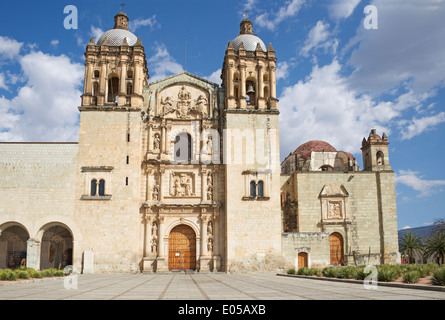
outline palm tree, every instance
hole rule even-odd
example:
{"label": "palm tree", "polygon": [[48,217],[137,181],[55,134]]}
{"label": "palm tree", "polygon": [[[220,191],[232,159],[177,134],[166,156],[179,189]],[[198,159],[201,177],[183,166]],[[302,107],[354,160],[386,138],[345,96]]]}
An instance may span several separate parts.
{"label": "palm tree", "polygon": [[441,265],[445,263],[445,231],[439,231],[435,233],[426,242],[425,254],[427,257],[431,257],[438,260],[438,263]]}
{"label": "palm tree", "polygon": [[422,239],[410,231],[411,232],[408,232],[399,239],[400,246],[400,251],[403,255],[408,256],[409,260],[409,263],[415,263],[415,260],[414,255],[417,253],[422,253],[422,252],[424,245]]}

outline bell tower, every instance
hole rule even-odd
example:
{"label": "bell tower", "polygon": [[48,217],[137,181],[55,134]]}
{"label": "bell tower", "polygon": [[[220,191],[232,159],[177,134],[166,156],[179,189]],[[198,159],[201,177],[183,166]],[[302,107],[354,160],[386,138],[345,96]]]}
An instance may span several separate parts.
{"label": "bell tower", "polygon": [[268,49],[259,37],[253,33],[253,23],[247,18],[240,23],[240,33],[234,40],[229,42],[226,51],[221,75],[225,101],[223,113],[224,137],[224,161],[225,175],[226,263],[228,271],[239,263],[243,264],[248,268],[253,259],[262,259],[266,256],[281,256],[281,226],[280,181],[279,130],[278,119],[279,115],[275,76],[276,64],[275,52],[270,43]]}
{"label": "bell tower", "polygon": [[128,30],[129,17],[123,12],[119,12],[114,19],[114,28],[107,31],[99,38],[97,42],[92,38],[86,47],[85,58],[85,70],[84,89],[82,97],[82,107],[95,106],[115,105],[121,107],[143,107],[143,101],[142,91],[149,78],[144,48],[140,39]]}
{"label": "bell tower", "polygon": [[363,167],[365,171],[376,171],[391,170],[391,167],[389,163],[388,138],[384,132],[381,138],[377,133],[375,129],[372,129],[367,140],[364,137],[362,144]]}
{"label": "bell tower", "polygon": [[278,101],[276,98],[276,82],[275,78],[276,62],[275,52],[271,44],[266,48],[262,40],[253,33],[253,23],[247,18],[240,23],[240,32],[237,38],[229,42],[226,50],[222,72],[222,85],[226,91],[225,99],[227,109],[278,110]]}

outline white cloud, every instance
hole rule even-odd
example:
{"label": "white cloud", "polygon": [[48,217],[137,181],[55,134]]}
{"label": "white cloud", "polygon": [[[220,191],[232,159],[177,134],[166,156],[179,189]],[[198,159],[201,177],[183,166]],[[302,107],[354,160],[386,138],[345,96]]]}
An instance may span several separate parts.
{"label": "white cloud", "polygon": [[0,37],[0,58],[3,58],[12,59],[18,56],[23,45],[23,43],[7,37],[1,36]]}
{"label": "white cloud", "polygon": [[291,63],[290,63],[286,61],[282,61],[284,62],[279,62],[277,63],[277,67],[275,72],[276,80],[284,79],[288,77],[289,73],[289,69],[291,68]]}
{"label": "white cloud", "polygon": [[5,81],[5,75],[2,73],[0,73],[0,89],[4,89],[7,90],[8,88]]}
{"label": "white cloud", "polygon": [[401,136],[402,140],[408,140],[426,131],[432,130],[438,125],[445,122],[445,112],[440,112],[440,113],[432,116],[419,118],[414,118],[411,120],[403,120],[399,121],[399,125],[402,129],[401,132]]}
{"label": "white cloud", "polygon": [[332,0],[332,3],[328,5],[329,15],[331,18],[338,19],[344,19],[349,17],[354,11],[357,6],[360,2],[362,0]]}
{"label": "white cloud", "polygon": [[361,23],[357,30],[357,34],[352,43],[358,44],[352,53],[349,63],[356,70],[352,75],[351,80],[355,88],[381,93],[388,92],[402,85],[417,92],[426,92],[437,86],[445,86],[445,29],[443,25],[443,18],[445,14],[445,2],[434,0],[374,0],[370,3],[378,8],[379,30],[366,30]]}
{"label": "white cloud", "polygon": [[221,70],[222,70],[221,68],[213,72],[210,76],[204,77],[204,78],[210,81],[219,85],[221,85],[222,80],[221,79]]}
{"label": "white cloud", "polygon": [[151,31],[159,27],[160,27],[160,25],[157,20],[156,17],[156,15],[152,15],[152,16],[146,19],[139,19],[131,20],[129,24],[129,30],[134,33],[138,28],[148,26],[150,27],[150,31]]}
{"label": "white cloud", "polygon": [[395,176],[395,184],[402,184],[407,186],[418,192],[418,197],[425,197],[435,193],[443,191],[442,187],[445,187],[445,180],[429,180],[425,179],[421,176],[419,172],[410,170],[400,170]]}
{"label": "white cloud", "polygon": [[[296,15],[299,11],[306,0],[291,0],[286,2],[286,4],[279,9],[278,12],[270,14],[268,11],[260,15],[255,19],[255,23],[259,26],[273,31],[280,23],[289,18]],[[272,18],[269,16],[273,16]]]}
{"label": "white cloud", "polygon": [[303,47],[300,52],[302,55],[307,57],[309,53],[313,49],[318,49],[322,48],[326,50],[331,49],[333,54],[335,54],[337,50],[338,44],[338,39],[331,37],[331,33],[329,30],[330,25],[326,23],[326,24],[319,20],[317,23],[310,31]]}
{"label": "white cloud", "polygon": [[52,45],[50,46],[57,47],[58,46],[60,42],[58,41],[60,40],[54,39],[56,40],[52,40],[50,44]]}
{"label": "white cloud", "polygon": [[279,98],[280,102],[280,144],[283,156],[294,150],[301,144],[310,140],[325,140],[339,150],[355,153],[359,153],[363,137],[367,137],[371,129],[375,128],[380,132],[384,131],[389,136],[391,132],[389,125],[392,120],[400,115],[397,103],[374,101],[370,96],[361,94],[351,89],[347,78],[340,76],[341,66],[335,59],[331,64],[321,67],[315,66],[308,78],[292,86],[284,88],[282,94]]}
{"label": "white cloud", "polygon": [[183,67],[181,64],[177,63],[175,59],[171,56],[166,47],[164,43],[159,43],[161,44],[156,44],[155,50],[155,54],[148,59],[148,63],[150,67],[151,74],[149,82],[154,82],[171,75],[179,73],[183,71]]}
{"label": "white cloud", "polygon": [[11,99],[0,97],[0,140],[7,141],[76,141],[78,137],[78,112],[77,107],[80,103],[81,87],[84,71],[84,67],[80,64],[71,62],[69,58],[63,55],[59,56],[54,56],[39,52],[32,52],[24,56],[20,57],[19,61],[26,83],[23,87],[19,88],[17,96]]}
{"label": "white cloud", "polygon": [[97,44],[97,41],[104,32],[101,28],[91,25],[90,30],[90,34],[95,40]]}

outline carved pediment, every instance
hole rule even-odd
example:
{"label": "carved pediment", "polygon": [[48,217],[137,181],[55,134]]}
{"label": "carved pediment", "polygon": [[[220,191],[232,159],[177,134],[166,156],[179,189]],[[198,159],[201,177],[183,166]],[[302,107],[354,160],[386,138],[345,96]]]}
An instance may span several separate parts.
{"label": "carved pediment", "polygon": [[170,117],[179,119],[198,118],[207,117],[209,110],[209,100],[208,95],[204,90],[191,86],[182,84],[178,84],[167,88],[161,92],[158,105],[158,115],[162,117]]}
{"label": "carved pediment", "polygon": [[332,184],[326,185],[321,189],[320,197],[347,197],[350,195],[349,194],[343,185],[339,185],[335,183],[330,183]]}

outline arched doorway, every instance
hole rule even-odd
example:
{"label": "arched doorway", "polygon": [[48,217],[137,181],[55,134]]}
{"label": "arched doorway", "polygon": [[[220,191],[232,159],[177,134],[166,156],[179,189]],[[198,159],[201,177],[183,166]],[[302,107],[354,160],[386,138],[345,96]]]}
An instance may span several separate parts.
{"label": "arched doorway", "polygon": [[298,254],[298,268],[304,267],[308,267],[308,253],[306,252],[301,252],[299,253]]}
{"label": "arched doorway", "polygon": [[335,232],[330,235],[330,264],[333,265],[344,265],[344,256],[343,239],[342,235],[336,232]]}
{"label": "arched doorway", "polygon": [[26,265],[27,251],[27,240],[29,239],[29,235],[27,231],[22,227],[17,225],[13,225],[4,229],[1,233],[0,238],[0,269],[8,268],[13,269],[20,267],[22,265]]}
{"label": "arched doorway", "polygon": [[172,229],[169,236],[169,270],[179,270],[196,269],[196,236],[194,231],[191,227],[184,225],[179,225]]}
{"label": "arched doorway", "polygon": [[48,228],[44,231],[41,243],[41,253],[40,268],[41,270],[51,268],[62,269],[69,265],[72,265],[73,247],[73,238],[71,232],[64,226],[57,225]]}

